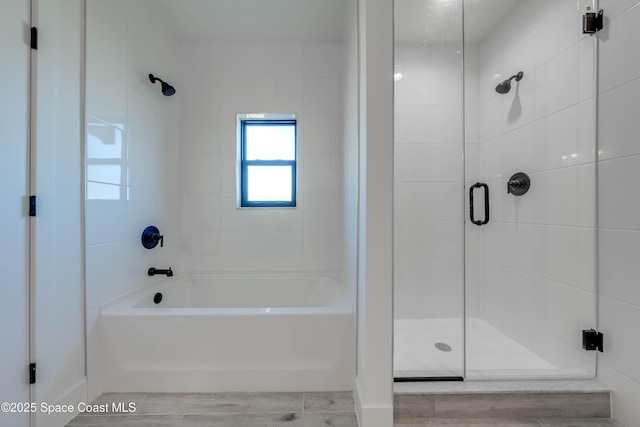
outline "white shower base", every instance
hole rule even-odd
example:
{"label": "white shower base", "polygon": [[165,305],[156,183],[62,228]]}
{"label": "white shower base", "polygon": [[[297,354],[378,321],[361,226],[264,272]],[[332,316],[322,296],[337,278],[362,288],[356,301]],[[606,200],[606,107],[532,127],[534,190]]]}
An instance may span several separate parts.
{"label": "white shower base", "polygon": [[[463,372],[463,331],[461,319],[396,319],[394,325],[394,376],[399,377],[430,377],[463,376],[467,379],[507,379],[577,377],[586,376],[582,370],[560,369],[504,334],[480,318],[467,319],[466,327],[467,339],[466,376]],[[438,342],[446,343],[452,347],[451,352],[443,352],[433,345]]]}

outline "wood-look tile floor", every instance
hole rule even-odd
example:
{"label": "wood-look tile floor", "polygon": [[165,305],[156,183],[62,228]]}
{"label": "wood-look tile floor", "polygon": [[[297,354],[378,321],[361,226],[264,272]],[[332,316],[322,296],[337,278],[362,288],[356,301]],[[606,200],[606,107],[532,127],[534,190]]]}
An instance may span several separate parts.
{"label": "wood-look tile floor", "polygon": [[[110,393],[101,395],[91,406],[109,411],[101,413],[84,413],[75,417],[67,426],[72,427],[325,427],[358,427],[351,392],[318,392],[312,393],[161,393],[154,394],[134,393]],[[432,427],[436,426],[457,427],[612,427],[621,425],[606,419],[519,419],[507,420],[485,419],[448,419],[432,419],[410,424],[395,424],[395,427]],[[129,404],[134,404],[135,412],[124,413],[116,411],[118,403],[129,409]]]}
{"label": "wood-look tile floor", "polygon": [[[108,408],[109,413],[79,414],[66,426],[73,427],[243,427],[357,427],[352,392],[318,392],[314,393],[156,393],[152,394],[132,393],[110,393],[102,395],[92,403],[92,407]],[[135,404],[135,412],[124,413],[114,411],[114,404],[122,404],[128,408],[130,403]]]}

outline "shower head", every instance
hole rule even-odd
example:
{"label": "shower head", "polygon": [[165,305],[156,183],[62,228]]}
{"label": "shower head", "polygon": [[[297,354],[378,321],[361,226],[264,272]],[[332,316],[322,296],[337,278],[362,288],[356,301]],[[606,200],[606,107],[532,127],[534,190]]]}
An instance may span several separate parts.
{"label": "shower head", "polygon": [[162,90],[163,95],[167,96],[171,96],[175,94],[176,92],[175,88],[161,79],[157,77],[156,78],[153,74],[149,74],[149,79],[154,85],[156,81],[160,81],[161,82]]}
{"label": "shower head", "polygon": [[521,71],[517,73],[517,74],[512,76],[508,79],[501,83],[497,85],[495,89],[497,93],[501,94],[505,94],[509,92],[511,88],[511,80],[514,79],[519,82],[523,77],[523,72]]}

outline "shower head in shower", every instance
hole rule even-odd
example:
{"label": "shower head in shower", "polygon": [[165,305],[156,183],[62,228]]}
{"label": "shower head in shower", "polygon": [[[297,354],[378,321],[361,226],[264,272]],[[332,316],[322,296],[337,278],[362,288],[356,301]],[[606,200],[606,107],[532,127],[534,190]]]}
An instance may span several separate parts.
{"label": "shower head in shower", "polygon": [[523,72],[521,71],[517,73],[517,74],[512,76],[508,79],[501,83],[497,85],[495,89],[497,93],[501,94],[505,94],[509,92],[511,88],[511,80],[514,79],[519,82],[523,77]]}
{"label": "shower head in shower", "polygon": [[156,81],[160,81],[161,82],[162,90],[163,95],[167,96],[171,96],[175,94],[176,92],[175,88],[161,79],[157,77],[156,78],[153,74],[149,74],[149,79],[154,85]]}

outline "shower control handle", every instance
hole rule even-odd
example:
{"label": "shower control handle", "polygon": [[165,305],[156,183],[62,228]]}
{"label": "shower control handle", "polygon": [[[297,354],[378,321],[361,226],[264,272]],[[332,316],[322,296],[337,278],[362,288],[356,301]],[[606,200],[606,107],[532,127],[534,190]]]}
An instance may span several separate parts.
{"label": "shower control handle", "polygon": [[[489,195],[489,188],[487,184],[478,182],[474,184],[470,187],[469,195],[470,199],[470,221],[474,224],[479,226],[488,224],[490,218]],[[474,190],[478,188],[484,188],[484,220],[476,220],[474,213]]]}
{"label": "shower control handle", "polygon": [[151,249],[156,247],[159,242],[162,248],[163,244],[164,237],[160,233],[158,228],[154,226],[147,226],[143,232],[141,238],[142,245],[147,249]]}
{"label": "shower control handle", "polygon": [[524,194],[529,190],[531,181],[527,174],[522,172],[518,172],[512,176],[509,180],[507,184],[507,193],[512,194],[516,196],[520,196]]}

